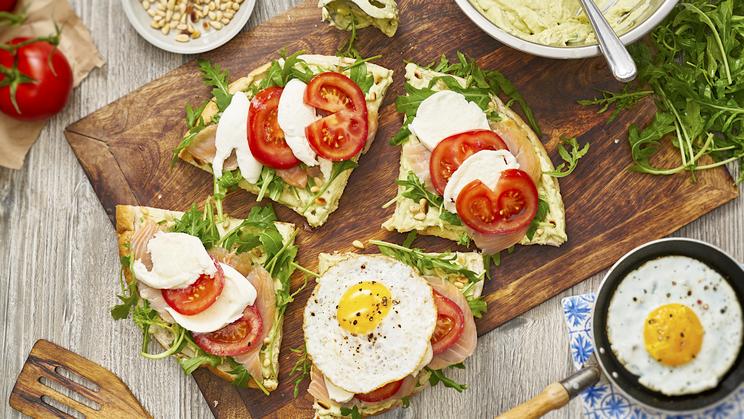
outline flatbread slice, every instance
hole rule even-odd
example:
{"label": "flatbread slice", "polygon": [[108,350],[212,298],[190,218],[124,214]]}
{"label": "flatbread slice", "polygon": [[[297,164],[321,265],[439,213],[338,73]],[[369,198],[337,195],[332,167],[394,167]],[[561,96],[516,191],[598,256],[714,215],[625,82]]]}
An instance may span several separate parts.
{"label": "flatbread slice", "polygon": [[[133,320],[141,326],[138,320],[138,310],[145,310],[150,306],[135,285],[140,286],[131,269],[133,261],[132,239],[139,229],[156,224],[159,230],[168,231],[185,215],[181,212],[140,206],[119,205],[116,209],[116,229],[123,276],[130,291],[135,293],[131,313]],[[273,286],[277,299],[277,306],[272,326],[263,342],[258,358],[260,362],[261,376],[246,375],[245,369],[236,368],[236,361],[231,357],[218,357],[219,363],[202,365],[221,378],[242,386],[260,389],[267,393],[277,388],[279,367],[279,353],[282,337],[284,310],[279,306],[281,293],[287,293],[290,285],[273,276]],[[164,348],[171,348],[176,337],[167,327],[149,326],[148,333]],[[192,341],[186,343],[181,350],[174,354],[184,368],[186,364],[205,354]],[[263,247],[259,246],[247,252],[239,254],[243,265],[262,264],[266,258]],[[293,224],[281,222],[273,222],[285,245],[292,248],[296,230]],[[243,220],[229,218],[223,223],[215,223],[221,237],[240,227]],[[209,253],[218,260],[237,268],[235,263],[229,259],[237,254],[235,250],[218,252],[214,246]],[[168,314],[158,311],[157,318],[166,324],[174,325],[174,321]]]}
{"label": "flatbread slice", "polygon": [[[512,110],[495,95],[491,95],[488,115],[492,128],[519,131],[528,138],[539,160],[542,173],[541,180],[537,187],[540,198],[548,204],[546,216],[539,224],[532,238],[524,237],[519,244],[526,245],[537,244],[559,246],[567,240],[564,207],[557,179],[544,173],[555,169],[540,140],[531,128]],[[452,224],[440,219],[440,208],[430,206],[423,220],[414,219],[415,207],[420,204],[403,196],[404,187],[400,186],[395,201],[396,207],[392,216],[382,226],[385,230],[402,232],[417,231],[421,234],[432,235],[460,242],[468,242],[466,228]],[[461,78],[430,70],[410,62],[406,67],[405,80],[417,89],[428,87],[433,79],[445,76],[452,77],[465,88],[467,81]],[[411,133],[403,145],[402,156],[412,149],[423,146],[415,134]],[[407,159],[401,158],[399,178],[404,181],[414,169]],[[447,86],[440,82],[432,86],[433,90],[446,90]]]}
{"label": "flatbread slice", "polygon": [[319,0],[319,6],[322,10],[322,19],[328,22],[333,26],[342,30],[352,30],[352,26],[357,29],[373,26],[377,28],[389,37],[393,37],[397,30],[399,22],[399,13],[396,0]]}
{"label": "flatbread slice", "polygon": [[[283,181],[279,190],[269,193],[259,185],[243,180],[237,186],[257,195],[262,194],[272,200],[288,207],[307,219],[308,225],[315,227],[323,225],[331,213],[336,210],[353,168],[345,168],[342,162],[331,162],[321,159],[320,174],[312,177],[318,181],[317,190],[308,184],[305,188],[294,187]],[[369,128],[367,143],[363,152],[352,159],[355,163],[369,149],[377,131],[379,110],[385,94],[392,81],[393,71],[372,63],[365,63],[358,66],[364,69],[364,76],[369,84],[365,96],[367,104]],[[214,155],[214,137],[216,130],[215,116],[219,113],[214,98],[205,108],[201,114],[206,126],[194,139],[191,144],[178,154],[181,159],[208,172],[212,172],[211,162]],[[312,55],[300,55],[301,64],[294,66],[304,71],[308,69],[314,74],[330,71],[351,75],[351,66],[355,64],[355,59],[334,56]],[[244,91],[249,98],[255,94],[254,90],[259,83],[270,74],[274,63],[283,66],[284,60],[280,59],[272,63],[267,63],[229,85],[229,93]]]}

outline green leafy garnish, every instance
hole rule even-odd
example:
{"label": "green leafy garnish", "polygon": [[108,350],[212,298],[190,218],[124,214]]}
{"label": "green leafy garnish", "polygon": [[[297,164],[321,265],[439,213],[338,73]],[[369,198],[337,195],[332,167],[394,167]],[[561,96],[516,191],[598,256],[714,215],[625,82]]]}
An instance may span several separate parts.
{"label": "green leafy garnish", "polygon": [[[465,391],[468,387],[464,384],[460,384],[449,378],[444,374],[443,370],[435,370],[425,367],[426,370],[431,373],[429,378],[429,382],[432,387],[436,385],[441,382],[445,387],[454,389],[459,392]],[[465,366],[462,364],[456,364],[451,366],[452,367],[461,369]]]}
{"label": "green leafy garnish", "polygon": [[251,94],[257,93],[269,87],[275,86],[284,87],[291,79],[296,78],[306,83],[312,79],[313,75],[305,61],[299,58],[305,51],[298,51],[288,56],[284,50],[279,54],[283,60],[283,64],[278,60],[273,60],[270,65],[269,69],[263,79],[258,83],[250,87]]}
{"label": "green leafy garnish", "polygon": [[341,415],[345,417],[349,417],[352,419],[362,419],[362,415],[359,411],[357,406],[353,406],[352,408],[345,407],[341,407],[340,409]]}
{"label": "green leafy garnish", "polygon": [[220,239],[220,235],[215,222],[212,206],[209,201],[205,205],[204,211],[200,211],[195,204],[176,221],[170,231],[184,233],[198,237],[204,245],[206,249],[209,249],[218,243]]}
{"label": "green leafy garnish", "polygon": [[266,196],[275,201],[279,198],[283,192],[286,184],[280,177],[276,175],[275,169],[264,166],[256,185],[259,189],[259,193],[257,194],[256,201],[259,202]]}
{"label": "green leafy garnish", "polygon": [[[704,0],[683,0],[673,10],[664,22],[652,32],[650,44],[638,43],[631,46],[631,53],[638,67],[639,75],[635,91],[627,90],[621,93],[606,93],[603,98],[587,104],[609,105],[612,99],[617,107],[624,108],[630,94],[643,96],[651,89],[657,106],[657,114],[653,121],[643,128],[631,125],[628,138],[634,163],[633,170],[654,175],[669,175],[686,171],[691,173],[735,162],[742,168],[744,161],[744,97],[741,93],[744,89],[744,2],[732,0],[711,2]],[[653,159],[668,134],[673,136],[672,143],[679,153],[679,159],[674,166],[660,166]],[[744,181],[744,171],[740,170],[739,182]]]}
{"label": "green leafy garnish", "polygon": [[356,47],[357,36],[356,31],[356,24],[357,26],[356,18],[352,16],[349,25],[346,30],[350,32],[348,40],[341,45],[338,49],[336,53],[337,56],[346,57],[357,59],[363,58],[361,54]]}
{"label": "green leafy garnish", "polygon": [[357,62],[356,62],[350,66],[349,76],[360,88],[365,94],[369,93],[369,89],[374,85],[374,77],[368,72],[366,62],[365,60],[357,59]]}
{"label": "green leafy garnish", "polygon": [[202,78],[204,82],[208,87],[212,87],[212,93],[215,102],[220,112],[223,112],[228,106],[232,98],[232,94],[229,92],[228,85],[228,74],[219,64],[213,63],[203,59],[198,59],[197,62],[199,68],[202,74]]}
{"label": "green leafy garnish", "polygon": [[483,275],[474,272],[457,263],[457,254],[450,252],[435,254],[428,254],[420,249],[406,247],[392,243],[376,240],[369,240],[370,244],[376,245],[382,254],[391,257],[417,269],[422,275],[435,270],[439,270],[447,274],[452,274],[464,277],[472,284],[477,282],[483,279]]}
{"label": "green leafy garnish", "polygon": [[121,302],[121,303],[113,307],[110,312],[113,319],[115,320],[119,320],[128,318],[131,311],[138,303],[139,299],[136,281],[127,284],[123,271],[124,267],[131,269],[132,260],[130,255],[121,257],[122,270],[120,274],[120,282],[122,289],[122,293],[116,296]]}
{"label": "green leafy garnish", "polygon": [[626,84],[621,92],[615,92],[604,90],[599,90],[603,97],[592,98],[594,99],[579,100],[578,103],[584,106],[601,106],[597,112],[601,114],[607,112],[611,106],[615,108],[606,122],[608,124],[612,122],[624,111],[631,108],[645,97],[655,93],[651,90],[629,91],[630,85]]}
{"label": "green leafy garnish", "polygon": [[303,346],[296,348],[291,348],[290,351],[296,354],[298,358],[291,370],[289,374],[293,377],[294,382],[293,397],[297,398],[299,391],[299,387],[304,380],[310,377],[312,364],[307,354],[305,346]]}
{"label": "green leafy garnish", "polygon": [[410,405],[410,398],[409,396],[405,396],[401,398],[401,407],[404,408],[408,408]]}
{"label": "green leafy garnish", "polygon": [[176,162],[181,151],[189,147],[198,133],[204,129],[206,125],[201,115],[208,102],[206,102],[195,108],[187,104],[185,109],[187,121],[187,133],[176,148],[173,150],[171,165]]}
{"label": "green leafy garnish", "polygon": [[483,297],[474,297],[466,297],[466,299],[473,315],[476,318],[481,318],[483,314],[487,311],[487,303]]}
{"label": "green leafy garnish", "polygon": [[[564,161],[552,171],[545,172],[544,173],[557,178],[561,178],[571,174],[577,166],[579,159],[586,155],[589,149],[590,145],[587,141],[582,148],[580,147],[575,137],[563,138],[561,143],[558,148],[559,154]],[[570,151],[565,147],[566,145],[570,146]]]}
{"label": "green leafy garnish", "polygon": [[546,219],[549,209],[549,204],[543,197],[539,197],[538,204],[537,212],[530,225],[526,233],[527,240],[532,240],[540,224]]}
{"label": "green leafy garnish", "polygon": [[426,187],[413,172],[409,172],[406,179],[400,179],[396,180],[396,184],[404,188],[400,196],[413,200],[415,202],[419,202],[422,198],[425,199],[430,207],[439,209],[439,218],[444,221],[452,225],[459,226],[463,224],[457,215],[446,210],[443,205],[443,197],[429,190]]}

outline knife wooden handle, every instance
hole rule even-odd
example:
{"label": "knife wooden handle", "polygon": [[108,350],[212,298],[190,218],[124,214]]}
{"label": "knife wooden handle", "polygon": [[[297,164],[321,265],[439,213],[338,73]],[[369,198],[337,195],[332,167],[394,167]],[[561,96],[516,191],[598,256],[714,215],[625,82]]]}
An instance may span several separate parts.
{"label": "knife wooden handle", "polygon": [[538,418],[553,410],[563,407],[569,402],[569,395],[565,388],[558,382],[554,382],[543,389],[543,391],[533,398],[498,416],[497,419],[527,419]]}

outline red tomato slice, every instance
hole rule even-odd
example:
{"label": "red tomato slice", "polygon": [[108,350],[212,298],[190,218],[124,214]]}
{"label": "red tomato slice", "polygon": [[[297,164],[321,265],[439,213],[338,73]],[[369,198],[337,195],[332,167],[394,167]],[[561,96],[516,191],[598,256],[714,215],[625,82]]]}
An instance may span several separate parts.
{"label": "red tomato slice", "polygon": [[17,0],[0,0],[0,11],[7,12],[14,12],[12,11],[16,8]]}
{"label": "red tomato slice", "polygon": [[478,232],[486,234],[509,234],[528,226],[536,215],[538,206],[538,194],[535,184],[527,173],[518,169],[509,169],[503,171],[496,187],[493,191],[481,182],[477,180],[466,185],[458,195],[456,204],[457,212],[463,222],[468,226]]}
{"label": "red tomato slice", "polygon": [[304,97],[305,103],[327,112],[332,113],[338,112],[345,109],[363,115],[365,120],[367,119],[367,109],[365,95],[356,83],[348,77],[340,73],[332,72],[325,72],[317,75],[311,79],[307,86]]}
{"label": "red tomato slice", "polygon": [[300,162],[294,155],[286,142],[284,134],[278,123],[277,117],[279,100],[283,89],[279,87],[270,87],[258,93],[251,101],[249,109],[248,126],[248,143],[252,154],[259,162],[266,166],[277,169],[287,169],[297,166]]}
{"label": "red tomato slice", "polygon": [[494,132],[489,130],[473,130],[462,133],[453,135],[441,141],[435,148],[430,159],[430,172],[433,185],[441,196],[449,179],[452,175],[467,158],[479,151],[484,150],[508,150],[507,146],[500,136]]}
{"label": "red tomato slice", "polygon": [[360,152],[366,143],[368,132],[368,123],[366,113],[362,115],[346,109],[342,109],[338,112],[325,117],[306,127],[305,133],[310,145],[318,155],[332,161],[341,161],[350,159]]}
{"label": "red tomato slice", "polygon": [[224,273],[219,263],[213,258],[217,271],[213,277],[203,274],[192,284],[186,288],[176,289],[165,289],[161,290],[162,295],[167,304],[177,312],[184,315],[194,315],[204,311],[212,305],[221,293],[224,287]]}
{"label": "red tomato slice", "polygon": [[193,338],[196,344],[205,351],[210,354],[221,356],[234,356],[246,353],[259,347],[260,344],[259,339],[261,337],[263,329],[263,322],[260,314],[255,305],[246,307],[241,318],[219,330],[209,333],[193,333]]}
{"label": "red tomato slice", "polygon": [[403,380],[392,382],[371,392],[362,394],[355,394],[355,398],[361,401],[370,403],[375,402],[381,401],[389,398],[396,394],[400,388],[402,384]]}
{"label": "red tomato slice", "polygon": [[437,291],[433,291],[435,304],[437,309],[437,320],[435,329],[431,339],[433,354],[437,355],[447,350],[458,341],[464,331],[464,314],[457,304]]}

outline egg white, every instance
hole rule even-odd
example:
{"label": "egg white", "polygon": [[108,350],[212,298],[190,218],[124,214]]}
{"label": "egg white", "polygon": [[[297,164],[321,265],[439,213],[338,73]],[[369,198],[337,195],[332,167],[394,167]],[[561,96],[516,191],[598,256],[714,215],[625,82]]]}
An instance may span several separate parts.
{"label": "egg white", "polygon": [[[639,376],[639,382],[647,388],[669,395],[695,394],[717,386],[720,380],[732,366],[741,348],[743,331],[742,310],[734,290],[720,274],[700,261],[684,256],[665,256],[647,262],[628,274],[619,285],[610,302],[607,318],[607,332],[613,353],[629,372]],[[649,313],[661,305],[679,303],[691,308],[699,318],[704,330],[702,346],[696,357],[688,363],[677,366],[664,365],[651,357],[644,345],[644,323]]]}
{"label": "egg white", "polygon": [[[333,385],[350,393],[368,393],[391,382],[399,380],[416,371],[429,352],[431,336],[435,328],[437,312],[434,304],[432,290],[428,283],[410,267],[396,260],[380,255],[351,255],[332,266],[317,279],[317,285],[308,301],[304,314],[304,333],[307,352],[314,364]],[[355,335],[340,327],[336,317],[337,306],[341,297],[348,288],[363,281],[377,281],[382,283],[390,290],[394,305],[371,334]]]}

